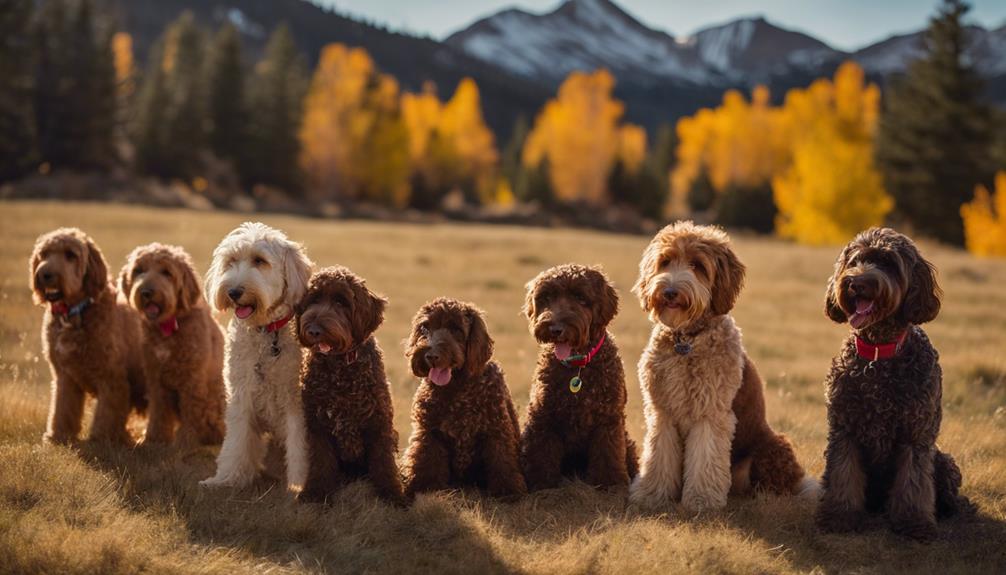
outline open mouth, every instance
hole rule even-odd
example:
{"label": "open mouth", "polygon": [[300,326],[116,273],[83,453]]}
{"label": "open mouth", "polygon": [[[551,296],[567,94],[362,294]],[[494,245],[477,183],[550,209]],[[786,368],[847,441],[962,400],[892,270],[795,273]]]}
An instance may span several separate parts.
{"label": "open mouth", "polygon": [[856,309],[854,313],[850,316],[849,321],[851,326],[858,329],[866,325],[873,313],[874,309],[874,301],[869,299],[857,298],[855,301]]}
{"label": "open mouth", "polygon": [[554,346],[554,352],[555,357],[561,361],[564,361],[569,358],[572,354],[572,348],[571,344],[567,343],[555,343]]}
{"label": "open mouth", "polygon": [[144,313],[148,319],[153,320],[157,319],[161,313],[161,309],[158,305],[154,304],[148,304],[144,309]]}
{"label": "open mouth", "polygon": [[59,301],[63,299],[63,295],[62,291],[56,288],[46,288],[44,291],[44,296],[47,302],[55,302]]}
{"label": "open mouth", "polygon": [[235,307],[235,316],[240,319],[246,319],[252,315],[255,311],[255,306],[249,305],[239,305]]}
{"label": "open mouth", "polygon": [[332,346],[330,344],[323,342],[318,342],[314,347],[315,350],[322,354],[328,354],[332,350]]}
{"label": "open mouth", "polygon": [[451,367],[431,367],[428,376],[429,381],[439,386],[445,386],[450,382],[452,375]]}

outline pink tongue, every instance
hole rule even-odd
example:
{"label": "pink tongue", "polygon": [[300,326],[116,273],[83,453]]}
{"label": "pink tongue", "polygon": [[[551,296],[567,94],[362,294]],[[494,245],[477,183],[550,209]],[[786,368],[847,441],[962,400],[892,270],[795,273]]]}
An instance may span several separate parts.
{"label": "pink tongue", "polygon": [[150,304],[145,308],[145,312],[148,316],[152,318],[158,316],[160,313],[160,308],[154,304]]}
{"label": "pink tongue", "polygon": [[240,306],[235,309],[235,315],[240,319],[245,319],[249,317],[253,312],[253,308],[250,306]]}
{"label": "pink tongue", "polygon": [[851,326],[858,329],[866,323],[868,317],[872,311],[874,302],[871,300],[858,299],[856,303],[856,312],[849,320]]}
{"label": "pink tongue", "polygon": [[856,313],[858,314],[867,313],[871,311],[873,306],[873,301],[871,300],[858,299],[856,303]]}
{"label": "pink tongue", "polygon": [[566,343],[557,343],[554,347],[554,353],[555,357],[561,361],[566,360],[571,354],[572,349],[570,344]]}
{"label": "pink tongue", "polygon": [[323,354],[327,354],[331,350],[331,346],[328,344],[323,342],[317,344],[318,351],[319,351]]}
{"label": "pink tongue", "polygon": [[431,368],[429,372],[428,379],[438,386],[443,386],[448,384],[451,379],[451,370],[448,368]]}

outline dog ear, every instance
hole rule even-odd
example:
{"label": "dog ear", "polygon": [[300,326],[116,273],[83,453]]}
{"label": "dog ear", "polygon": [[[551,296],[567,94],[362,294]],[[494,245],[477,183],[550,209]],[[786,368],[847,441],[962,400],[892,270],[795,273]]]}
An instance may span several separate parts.
{"label": "dog ear", "polygon": [[44,244],[41,237],[34,246],[32,254],[29,259],[29,286],[32,292],[33,301],[37,306],[46,303],[40,292],[36,287],[36,271],[42,260],[41,254]]}
{"label": "dog ear", "polygon": [[941,301],[943,293],[937,282],[935,267],[918,253],[912,271],[909,286],[901,306],[901,314],[904,320],[917,325],[931,321],[937,317],[941,307]]}
{"label": "dog ear", "polygon": [[639,266],[639,275],[631,291],[637,298],[642,308],[646,313],[651,311],[650,299],[647,294],[647,287],[652,275],[656,269],[658,259],[660,251],[660,245],[655,241],[651,241],[644,251]]}
{"label": "dog ear", "polygon": [[125,263],[119,273],[117,283],[119,293],[123,295],[128,302],[132,286],[132,273],[135,263],[135,257],[136,250],[134,250],[127,258]]}
{"label": "dog ear", "polygon": [[87,249],[87,253],[86,266],[82,284],[84,293],[91,297],[97,297],[107,286],[109,281],[107,264],[100,250],[97,245],[91,238],[87,237],[84,241]]}
{"label": "dog ear", "polygon": [[618,313],[619,298],[616,290],[609,280],[599,268],[590,268],[595,275],[595,290],[596,298],[593,311],[594,313],[594,326],[599,330],[606,328]]}
{"label": "dog ear", "polygon": [[470,322],[465,353],[465,369],[471,375],[479,375],[493,356],[494,342],[490,336],[484,319],[481,313],[476,310],[470,310],[468,314]]}
{"label": "dog ear", "polygon": [[729,313],[732,309],[743,288],[746,271],[746,268],[729,245],[725,243],[715,247],[714,252],[716,265],[715,278],[711,296],[711,310],[714,315],[721,315]]}
{"label": "dog ear", "polygon": [[287,299],[287,303],[294,309],[305,295],[312,271],[313,264],[307,256],[302,245],[288,240],[285,247],[283,257]]}
{"label": "dog ear", "polygon": [[845,246],[840,254],[834,266],[834,270],[832,275],[828,280],[825,299],[825,315],[837,323],[845,323],[849,318],[840,306],[836,296],[836,289],[840,278],[845,268],[849,250],[849,246]]}
{"label": "dog ear", "polygon": [[198,305],[202,294],[193,265],[189,258],[186,254],[181,253],[177,262],[178,274],[180,277],[178,291],[179,311],[183,312],[193,308]]}
{"label": "dog ear", "polygon": [[540,275],[528,282],[525,286],[526,291],[524,303],[522,307],[522,312],[528,320],[535,318],[537,314],[535,307],[535,300],[538,292]]}
{"label": "dog ear", "polygon": [[356,343],[360,343],[366,339],[381,325],[385,308],[387,303],[387,299],[373,292],[362,283],[353,287],[356,292],[353,316],[354,338]]}

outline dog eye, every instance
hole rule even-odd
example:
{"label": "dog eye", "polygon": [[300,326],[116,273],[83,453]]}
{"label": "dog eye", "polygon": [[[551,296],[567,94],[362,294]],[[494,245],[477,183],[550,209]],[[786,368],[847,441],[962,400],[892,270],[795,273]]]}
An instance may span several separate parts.
{"label": "dog eye", "polygon": [[132,277],[136,277],[143,273],[143,269],[139,267],[137,267],[133,269],[132,273]]}
{"label": "dog eye", "polygon": [[171,272],[169,270],[165,269],[166,270],[162,270],[162,275],[170,279],[172,276]]}
{"label": "dog eye", "polygon": [[268,263],[265,259],[260,256],[256,256],[253,260],[253,264],[257,267],[259,267],[267,264]]}
{"label": "dog eye", "polygon": [[428,327],[424,324],[421,324],[418,328],[419,333],[423,336],[427,336],[429,335],[429,331]]}
{"label": "dog eye", "polygon": [[661,257],[658,261],[658,269],[666,267],[670,262],[669,258],[663,257]]}
{"label": "dog eye", "polygon": [[70,261],[74,261],[77,259],[77,255],[72,251],[70,250],[66,250],[64,254],[65,258]]}
{"label": "dog eye", "polygon": [[590,307],[589,303],[590,303],[588,299],[583,297],[581,297],[577,298],[577,300],[580,305],[584,307]]}

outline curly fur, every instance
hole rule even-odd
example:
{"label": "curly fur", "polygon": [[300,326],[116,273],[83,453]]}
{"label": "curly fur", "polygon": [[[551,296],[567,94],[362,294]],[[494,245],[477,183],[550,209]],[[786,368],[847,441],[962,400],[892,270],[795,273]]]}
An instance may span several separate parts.
{"label": "curly fur", "polygon": [[315,273],[310,280],[307,293],[297,312],[297,331],[302,345],[310,350],[301,369],[302,396],[308,433],[309,465],[307,480],[298,498],[305,501],[321,501],[352,479],[364,477],[371,481],[379,495],[397,504],[404,503],[402,483],[396,463],[398,435],[393,426],[393,408],[381,350],[373,334],[382,322],[386,300],[368,289],[364,281],[344,267],[329,267]]}
{"label": "curly fur", "polygon": [[[493,344],[481,311],[471,304],[441,297],[424,305],[413,318],[411,334],[406,344],[406,353],[414,375],[422,379],[413,401],[412,416],[413,430],[403,465],[407,492],[411,497],[417,493],[467,485],[484,486],[492,496],[518,496],[527,492],[519,464],[519,425],[516,412],[502,370],[492,358]],[[431,367],[450,370],[449,381],[440,386],[430,379]]]}
{"label": "curly fur", "polygon": [[[264,462],[269,439],[284,449],[287,485],[291,488],[301,487],[306,479],[308,464],[306,431],[299,382],[302,354],[293,320],[272,333],[266,330],[268,324],[291,316],[304,294],[311,274],[312,264],[300,245],[291,241],[280,231],[259,223],[248,222],[235,229],[216,247],[206,283],[207,299],[218,311],[235,310],[226,332],[224,378],[227,395],[225,415],[226,434],[218,457],[216,474],[201,483],[208,486],[246,487],[258,476]],[[242,318],[238,312],[249,314]]]}
{"label": "curly fur", "polygon": [[[97,402],[89,435],[90,439],[132,443],[125,426],[132,410],[144,411],[146,405],[139,318],[124,304],[117,301],[117,292],[109,280],[107,264],[97,244],[81,230],[74,228],[61,228],[43,235],[37,239],[29,261],[30,283],[36,304],[51,304],[45,313],[42,329],[43,352],[48,359],[53,377],[51,401],[44,441],[64,444],[77,439],[82,427],[83,410],[87,396],[95,396]],[[60,306],[73,307],[89,298],[93,301],[79,315],[71,316],[55,312]]]}
{"label": "curly fur", "polygon": [[[919,325],[935,318],[940,308],[941,293],[933,268],[908,237],[888,228],[876,228],[860,233],[840,254],[826,292],[825,313],[836,322],[853,321],[853,330],[833,363],[826,382],[829,430],[822,495],[815,520],[823,531],[857,530],[867,512],[886,511],[892,530],[916,539],[929,539],[936,535],[936,519],[970,508],[970,502],[959,494],[962,474],[951,456],[936,448],[942,415],[942,375],[937,352]],[[871,362],[859,356],[856,349],[856,336],[874,344],[893,341],[907,329],[907,336],[895,357]]]}
{"label": "curly fur", "polygon": [[[119,275],[119,288],[143,323],[143,357],[149,402],[148,419],[144,443],[168,443],[173,442],[177,426],[181,443],[220,444],[224,435],[223,334],[211,314],[204,298],[190,256],[180,247],[153,243],[133,249]],[[177,325],[176,331],[162,332],[161,324]]]}
{"label": "curly fur", "polygon": [[[526,425],[521,438],[521,457],[529,490],[556,487],[563,476],[577,476],[596,487],[625,487],[638,470],[635,445],[625,429],[626,392],[622,364],[616,344],[606,328],[618,312],[618,295],[601,270],[580,265],[566,264],[546,270],[528,283],[524,310],[535,338],[542,345],[530,394]],[[582,369],[564,366],[555,355],[557,346],[569,346],[575,353],[586,353],[596,345],[602,336],[606,339],[593,359]],[[583,383],[579,393],[571,393],[568,382],[579,373]]]}
{"label": "curly fur", "polygon": [[[683,222],[661,229],[643,253],[638,280],[633,290],[655,324],[649,343],[638,364],[647,428],[640,473],[630,488],[630,501],[650,509],[680,498],[685,507],[694,511],[725,506],[729,492],[765,491],[788,494],[811,488],[786,436],[775,433],[767,424],[761,379],[743,347],[740,330],[728,314],[742,289],[745,268],[731,249],[727,235],[720,229]],[[678,353],[674,348],[680,343],[692,346],[687,354]]]}

